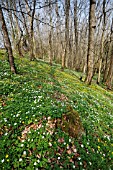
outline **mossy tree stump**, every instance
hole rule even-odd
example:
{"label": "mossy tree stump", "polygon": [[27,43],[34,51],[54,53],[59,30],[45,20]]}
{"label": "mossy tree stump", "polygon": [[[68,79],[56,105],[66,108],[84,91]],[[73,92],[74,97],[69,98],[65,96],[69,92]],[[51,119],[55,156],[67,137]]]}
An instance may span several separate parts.
{"label": "mossy tree stump", "polygon": [[67,107],[68,112],[65,114],[63,114],[61,120],[57,122],[57,127],[61,128],[63,131],[69,134],[69,136],[71,136],[75,138],[80,138],[84,132],[84,130],[80,117],[78,112],[74,110],[72,110],[74,109],[70,106]]}

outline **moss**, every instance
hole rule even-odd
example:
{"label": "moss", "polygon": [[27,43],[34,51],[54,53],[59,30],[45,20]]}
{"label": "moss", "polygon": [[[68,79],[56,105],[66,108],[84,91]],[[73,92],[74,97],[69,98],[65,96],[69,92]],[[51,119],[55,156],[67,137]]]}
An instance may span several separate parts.
{"label": "moss", "polygon": [[79,113],[77,111],[73,110],[74,109],[70,106],[68,106],[67,109],[68,112],[67,113],[62,115],[61,122],[58,123],[58,127],[59,127],[65,132],[69,134],[69,136],[71,136],[75,138],[80,138],[84,132],[83,126],[81,121],[80,118]]}

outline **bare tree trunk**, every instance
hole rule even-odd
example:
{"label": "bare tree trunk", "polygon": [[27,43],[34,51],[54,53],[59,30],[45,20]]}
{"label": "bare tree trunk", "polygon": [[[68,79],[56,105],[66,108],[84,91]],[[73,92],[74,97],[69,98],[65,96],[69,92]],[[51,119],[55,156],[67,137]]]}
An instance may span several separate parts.
{"label": "bare tree trunk", "polygon": [[74,3],[74,28],[75,42],[75,50],[74,63],[74,68],[76,69],[78,66],[78,35],[77,22],[77,0],[75,0]]}
{"label": "bare tree trunk", "polygon": [[60,52],[61,54],[61,35],[59,35],[59,33],[61,30],[61,25],[59,11],[58,3],[56,3],[56,6],[55,10],[57,18],[56,25],[56,50],[55,48],[56,54],[56,60],[59,64],[61,60],[60,56],[61,56]]}
{"label": "bare tree trunk", "polygon": [[103,56],[104,42],[104,35],[106,23],[106,15],[105,8],[106,0],[103,0],[103,16],[104,14],[103,19],[103,27],[101,40],[100,53],[99,66],[99,71],[98,75],[97,84],[101,83],[100,82],[101,73],[102,61]]}
{"label": "bare tree trunk", "polygon": [[20,57],[23,57],[22,50],[22,43],[21,38],[22,40],[23,33],[20,27],[17,16],[16,9],[17,9],[16,4],[17,3],[13,2],[14,4],[14,8],[15,12],[14,10],[14,16],[16,23],[16,44],[18,53]]}
{"label": "bare tree trunk", "polygon": [[37,36],[35,36],[39,39],[36,41],[36,45],[35,56],[39,58],[39,59],[43,59],[44,61],[43,55],[44,53],[43,48],[43,44],[41,36],[40,27],[40,25],[38,24],[40,24],[38,20],[39,20],[39,15],[36,15],[37,20],[36,21],[37,28],[36,33]]}
{"label": "bare tree trunk", "polygon": [[[11,27],[11,35],[13,42],[14,49],[16,49],[15,36],[14,23],[13,22],[12,11],[10,11],[9,13],[8,11],[8,16],[10,21]],[[8,0],[6,0],[6,4],[7,8],[12,8],[12,5],[10,1],[8,4]]]}
{"label": "bare tree trunk", "polygon": [[110,65],[107,77],[106,83],[104,84],[106,84],[108,89],[112,89],[113,75],[113,19],[112,17],[111,31],[110,44],[110,57],[111,55],[110,60]]}
{"label": "bare tree trunk", "polygon": [[33,25],[34,21],[35,9],[36,4],[36,0],[34,0],[33,3],[33,10],[31,20],[31,30],[30,39],[31,37],[30,42],[31,52],[30,53],[31,57],[30,55],[30,60],[33,60],[35,58],[34,51],[34,28],[33,30],[34,24]]}
{"label": "bare tree trunk", "polygon": [[29,48],[30,52],[30,60],[34,60],[35,58],[34,49],[35,45],[34,38],[34,18],[35,14],[36,0],[33,0],[33,9],[31,9],[29,5],[27,0],[25,0],[26,4],[27,11],[29,14],[29,10],[33,12],[31,12],[31,17],[30,14],[28,18],[30,25],[30,33],[28,32],[27,25],[26,26],[28,38],[28,41],[30,49]]}
{"label": "bare tree trunk", "polygon": [[51,15],[52,11],[51,7],[52,9],[51,5],[51,1],[49,0],[49,17],[51,28],[50,27],[49,38],[49,64],[52,65],[53,55],[52,42],[52,31],[53,33],[52,28],[52,16]]}
{"label": "bare tree trunk", "polygon": [[[21,2],[22,1],[18,0],[19,2],[19,6],[21,13],[21,14],[23,18],[23,22],[25,29],[25,36],[23,40],[23,45],[25,48],[25,49],[23,48],[25,50],[26,49],[28,53],[29,49],[30,51],[30,46],[29,41],[30,37],[27,24],[25,16],[22,10]],[[27,42],[28,39],[28,44]]]}
{"label": "bare tree trunk", "polygon": [[88,47],[87,62],[87,70],[86,83],[91,84],[93,75],[93,67],[94,63],[94,59],[93,55],[94,56],[93,52],[94,46],[94,42],[95,26],[95,12],[96,0],[90,0],[90,4],[89,19],[89,34],[88,43]]}
{"label": "bare tree trunk", "polygon": [[64,70],[65,66],[69,65],[68,64],[68,60],[69,58],[68,54],[69,56],[69,18],[70,4],[70,0],[65,0],[65,54],[62,55],[62,70]]}
{"label": "bare tree trunk", "polygon": [[26,32],[27,38],[29,37],[29,33],[27,25],[26,19],[22,10],[21,1],[19,0],[19,5],[20,9],[24,22],[24,24]]}
{"label": "bare tree trunk", "polygon": [[112,47],[111,52],[110,65],[108,73],[106,82],[104,83],[106,84],[108,89],[112,89],[113,75],[113,42],[111,46],[112,46],[111,49]]}
{"label": "bare tree trunk", "polygon": [[52,51],[52,43],[51,39],[52,39],[51,31],[50,30],[49,37],[49,64],[52,65],[52,60],[53,56]]}
{"label": "bare tree trunk", "polygon": [[105,67],[104,65],[105,69],[104,67],[104,72],[103,75],[104,73],[103,78],[102,82],[106,82],[107,78],[108,70],[109,66],[108,61],[108,54],[110,53],[107,52],[105,60]]}
{"label": "bare tree trunk", "polygon": [[0,4],[0,21],[2,25],[2,29],[5,43],[6,50],[8,51],[8,55],[9,61],[11,72],[16,73],[15,62],[14,64],[14,59],[12,51],[11,43],[9,37],[6,25],[4,17],[1,6]]}
{"label": "bare tree trunk", "polygon": [[69,55],[68,64],[68,68],[71,69],[73,68],[73,60],[72,56],[73,54],[72,55],[73,43],[73,28],[72,19],[70,25],[70,30],[69,43]]}

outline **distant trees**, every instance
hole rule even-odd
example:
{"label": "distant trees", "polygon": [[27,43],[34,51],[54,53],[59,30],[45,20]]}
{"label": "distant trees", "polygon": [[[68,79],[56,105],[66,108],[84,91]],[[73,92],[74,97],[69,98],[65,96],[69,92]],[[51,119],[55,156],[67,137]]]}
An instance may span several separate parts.
{"label": "distant trees", "polygon": [[[48,0],[36,1],[26,0],[20,1],[22,0],[5,0],[0,2],[1,8],[4,12],[4,20],[8,29],[9,39],[12,45],[13,52],[18,53],[20,57],[23,57],[26,53],[29,54],[29,59],[32,60],[36,58],[42,59],[49,62],[51,66],[55,62],[61,64],[61,69],[68,68],[82,72],[86,75],[86,83],[91,84],[93,76],[96,75],[98,84],[103,81],[107,85],[112,87],[112,78],[107,75],[112,75],[112,60],[111,56],[112,52],[111,27],[113,11],[113,4],[112,0],[92,0],[88,1],[80,0],[81,1],[75,0]],[[107,84],[111,81],[110,85]]]}

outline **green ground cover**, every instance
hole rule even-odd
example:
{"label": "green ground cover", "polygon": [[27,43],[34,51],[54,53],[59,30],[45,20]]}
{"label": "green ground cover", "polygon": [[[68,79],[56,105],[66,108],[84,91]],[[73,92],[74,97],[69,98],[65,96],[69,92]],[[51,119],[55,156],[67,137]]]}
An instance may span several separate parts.
{"label": "green ground cover", "polygon": [[[54,65],[50,66],[46,63],[39,61],[34,61],[30,62],[27,58],[15,59],[18,73],[17,75],[11,74],[8,62],[2,51],[0,54],[0,108],[0,169],[9,170],[17,169],[19,170],[24,169],[28,170],[49,169],[47,170],[56,169],[62,169],[66,170],[70,169],[87,170],[113,170],[113,92],[108,91],[97,85],[93,84],[89,86],[78,80],[78,73],[69,70],[61,71],[59,66]],[[76,124],[75,128],[71,128],[70,122]],[[76,121],[67,119],[67,115],[75,119]],[[70,125],[66,124],[66,120]]]}

